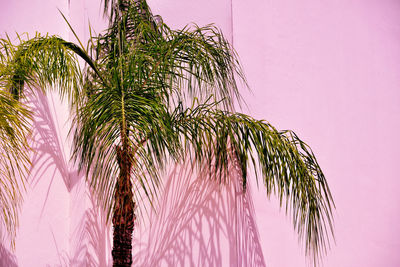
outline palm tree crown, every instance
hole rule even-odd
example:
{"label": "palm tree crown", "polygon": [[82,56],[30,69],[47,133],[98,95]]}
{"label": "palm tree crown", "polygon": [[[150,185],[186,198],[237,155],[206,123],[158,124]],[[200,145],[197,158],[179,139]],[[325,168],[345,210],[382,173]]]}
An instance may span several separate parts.
{"label": "palm tree crown", "polygon": [[29,126],[31,115],[26,106],[13,98],[11,93],[4,89],[10,88],[10,81],[5,74],[8,68],[8,61],[13,55],[13,51],[8,49],[9,40],[4,39],[0,44],[0,219],[1,229],[5,229],[9,235],[12,245],[14,245],[15,227],[18,223],[18,211],[22,198],[22,194],[24,187],[24,180],[29,164],[29,149],[27,139],[29,135]]}
{"label": "palm tree crown", "polygon": [[[40,36],[20,42],[17,46],[3,40],[2,45],[14,53],[4,64],[7,70],[2,76],[8,83],[1,88],[8,88],[16,99],[24,95],[24,87],[56,88],[70,100],[74,120],[73,129],[73,157],[81,169],[86,171],[88,181],[96,194],[100,205],[107,211],[114,225],[114,266],[130,266],[132,259],[118,259],[131,253],[131,237],[134,226],[137,191],[142,191],[150,198],[157,194],[160,172],[170,158],[177,162],[189,156],[200,165],[209,166],[221,180],[230,178],[226,172],[230,161],[236,162],[240,169],[245,191],[249,164],[253,164],[269,195],[275,192],[281,201],[285,200],[287,210],[291,210],[294,224],[300,236],[305,238],[306,251],[313,253],[315,259],[325,250],[332,226],[331,213],[333,202],[326,180],[310,148],[291,131],[279,131],[265,121],[256,120],[246,115],[234,112],[234,101],[241,101],[236,79],[245,80],[236,54],[219,30],[211,25],[204,27],[188,26],[180,30],[172,30],[158,17],[153,16],[145,1],[123,0],[104,0],[104,10],[109,13],[109,27],[104,34],[90,38],[87,49],[53,36]],[[82,75],[75,55],[81,56],[87,64]]]}

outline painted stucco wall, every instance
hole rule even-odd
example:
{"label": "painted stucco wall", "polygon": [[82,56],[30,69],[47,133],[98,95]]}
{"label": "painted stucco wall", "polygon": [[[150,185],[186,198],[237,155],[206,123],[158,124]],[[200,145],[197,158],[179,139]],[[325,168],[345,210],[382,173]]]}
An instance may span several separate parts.
{"label": "painted stucco wall", "polygon": [[[336,202],[335,221],[336,243],[323,261],[327,267],[357,267],[400,266],[400,243],[399,239],[400,211],[399,176],[397,172],[400,144],[396,140],[400,133],[400,2],[385,0],[292,1],[234,0],[205,1],[183,0],[149,0],[153,13],[162,15],[165,22],[173,27],[181,27],[190,21],[203,25],[214,21],[233,43],[240,56],[252,92],[242,91],[249,108],[242,110],[260,119],[266,119],[279,129],[292,129],[312,147],[326,175]],[[164,193],[160,198],[157,213],[152,212],[139,222],[135,235],[135,263],[139,266],[306,266],[306,261],[289,218],[279,208],[276,199],[268,201],[262,187],[252,183],[248,192],[243,196],[234,175],[230,184],[221,188],[212,182],[205,183],[202,172],[192,173],[183,165],[170,168],[165,178]],[[56,95],[34,97],[30,103],[36,107],[34,143],[39,153],[33,156],[34,165],[21,215],[21,223],[15,252],[9,250],[5,244],[0,247],[0,266],[107,266],[110,262],[110,233],[104,222],[104,216],[96,209],[82,177],[68,160],[70,152],[67,134],[69,126],[67,106],[61,103]],[[0,0],[0,33],[47,32],[74,40],[57,9],[67,15],[81,39],[85,40],[89,37],[88,22],[98,33],[103,27],[99,1],[89,0],[14,1]]]}

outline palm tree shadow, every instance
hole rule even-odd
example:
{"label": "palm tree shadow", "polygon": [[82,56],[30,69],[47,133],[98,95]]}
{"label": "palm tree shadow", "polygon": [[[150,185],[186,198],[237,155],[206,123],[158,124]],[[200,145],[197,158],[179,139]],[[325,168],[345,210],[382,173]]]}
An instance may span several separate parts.
{"label": "palm tree shadow", "polygon": [[90,207],[86,209],[85,213],[81,218],[73,234],[74,241],[72,254],[69,260],[70,266],[81,267],[86,267],[111,266],[110,255],[111,248],[110,247],[111,242],[110,239],[110,227],[106,220],[106,214],[102,209],[98,207],[94,194],[88,192],[86,196],[90,203],[89,202]]}
{"label": "palm tree shadow", "polygon": [[[82,185],[81,181],[84,177],[83,173],[79,173],[74,166],[68,162],[64,154],[64,145],[60,142],[57,118],[52,116],[52,112],[55,108],[51,106],[52,104],[40,90],[35,90],[35,92],[27,92],[28,105],[34,110],[34,116],[31,143],[32,149],[34,152],[31,158],[32,165],[28,181],[31,187],[35,188],[43,177],[48,185],[46,196],[40,211],[41,217],[44,213],[47,200],[49,196],[54,179],[62,178],[66,189],[71,194],[72,200],[71,205],[80,205],[77,210],[84,209],[82,214],[79,212],[73,216],[78,216],[78,224],[66,235],[70,235],[71,249],[60,253],[60,262],[65,262],[59,266],[94,266],[109,266],[109,226],[106,222],[106,217],[99,207],[97,209],[97,204],[93,195],[85,189],[83,193],[78,185]],[[83,203],[78,203],[81,199]]]}
{"label": "palm tree shadow", "polygon": [[53,174],[53,179],[57,171],[59,172],[69,192],[74,185],[73,182],[77,179],[69,179],[73,176],[77,176],[77,171],[71,171],[63,152],[63,147],[58,136],[58,130],[54,119],[52,115],[50,104],[45,95],[39,90],[35,90],[35,92],[28,94],[27,98],[29,99],[28,105],[30,105],[34,111],[33,129],[31,146],[34,152],[31,159],[32,163],[32,167],[30,171],[30,182],[33,187],[38,183],[40,178],[50,169],[54,169]]}
{"label": "palm tree shadow", "polygon": [[140,224],[138,230],[140,236],[133,242],[134,246],[134,266],[266,266],[260,245],[259,237],[254,218],[254,210],[250,190],[243,192],[238,172],[233,166],[228,170],[229,180],[225,183],[219,183],[219,177],[211,177],[206,168],[197,173],[192,172],[190,164],[184,164],[174,168],[168,177],[161,197],[158,203],[157,212],[152,211],[143,224],[150,226],[146,229],[142,229]]}
{"label": "palm tree shadow", "polygon": [[[58,137],[58,130],[56,125],[57,121],[53,118],[49,101],[39,88],[34,90],[28,90],[26,94],[26,104],[33,110],[32,129],[30,139],[30,143],[33,152],[30,154],[31,166],[28,171],[29,175],[27,178],[28,191],[24,194],[31,194],[35,193],[35,189],[39,184],[47,186],[46,195],[41,207],[39,218],[43,217],[54,180],[61,176],[65,185],[66,189],[70,192],[74,184],[79,178],[78,173],[67,164],[63,151],[63,147]],[[2,241],[0,243],[0,266],[18,266],[16,256],[4,247]],[[60,263],[63,259],[62,258],[66,251],[60,251]],[[54,238],[54,245],[57,246],[57,242]],[[75,179],[70,179],[72,177]]]}
{"label": "palm tree shadow", "polygon": [[[151,211],[144,224],[139,226],[134,236],[141,235],[134,242],[134,266],[265,266],[256,226],[254,220],[254,212],[250,189],[243,193],[238,172],[233,166],[229,171],[229,179],[227,183],[220,184],[217,177],[211,177],[206,167],[197,173],[191,171],[190,163],[175,166],[167,178],[165,186],[156,208],[157,212]],[[32,158],[32,169],[29,183],[34,187],[42,176],[50,170],[54,170],[50,182],[47,194],[49,194],[51,184],[58,171],[61,176],[69,193],[82,176],[70,168],[63,153],[63,147],[57,135],[57,128],[51,115],[51,110],[46,97],[39,92],[30,97],[30,105],[34,107],[35,117],[32,140],[35,153]],[[79,241],[74,244],[73,253],[67,257],[70,266],[110,266],[109,249],[110,242],[109,227],[105,221],[105,217],[96,206],[96,201],[90,193],[88,197],[91,205],[82,216],[78,228],[73,230],[73,236]],[[0,255],[9,261],[6,266],[12,266],[15,258],[8,252],[1,248]],[[46,200],[42,208],[43,213]]]}
{"label": "palm tree shadow", "polygon": [[15,256],[9,251],[0,243],[0,266],[15,267],[17,267],[17,260]]}
{"label": "palm tree shadow", "polygon": [[[64,123],[52,115],[55,109],[52,102],[47,99],[40,89],[30,91],[27,91],[27,104],[33,111],[32,130],[30,139],[30,143],[33,152],[30,157],[31,165],[27,181],[29,188],[26,194],[31,194],[35,193],[36,188],[46,188],[43,202],[40,203],[41,207],[37,207],[39,215],[39,221],[43,218],[47,212],[46,207],[51,194],[54,190],[53,185],[57,179],[61,179],[66,190],[70,193],[74,186],[84,175],[79,174],[75,167],[68,163],[64,154],[64,145],[59,137],[60,131],[57,124]],[[69,259],[68,252],[64,248],[58,252],[61,266],[69,266],[67,262]],[[56,240],[52,232],[54,244],[57,247],[59,240]],[[68,231],[65,233],[67,238],[70,234]],[[70,212],[67,208],[64,212]]]}

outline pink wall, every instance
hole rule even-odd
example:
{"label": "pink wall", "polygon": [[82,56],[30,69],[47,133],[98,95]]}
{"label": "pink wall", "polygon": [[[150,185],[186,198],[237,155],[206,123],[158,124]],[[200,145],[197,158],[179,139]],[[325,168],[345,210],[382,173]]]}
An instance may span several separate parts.
{"label": "pink wall", "polygon": [[[58,96],[50,94],[46,97],[42,96],[31,99],[30,104],[34,106],[36,111],[33,135],[33,146],[38,153],[32,156],[33,165],[29,179],[29,184],[20,218],[20,227],[16,242],[15,257],[0,255],[2,259],[0,263],[4,266],[47,266],[58,266],[67,260],[69,245],[69,230],[70,224],[69,201],[70,197],[69,190],[69,174],[72,170],[68,163],[68,153],[66,139],[68,125],[63,124],[68,113],[66,107],[59,105]],[[44,6],[42,1],[1,1],[0,31],[2,36],[5,30],[14,38],[16,32],[21,33],[26,32],[33,36],[36,31],[57,33],[64,37],[68,37],[68,31],[55,8],[58,7],[65,12],[67,11],[67,1],[48,1]]]}
{"label": "pink wall", "polygon": [[[396,141],[400,133],[400,1],[362,1],[234,1],[234,27],[235,45],[240,55],[254,94],[246,94],[251,113],[258,118],[265,118],[281,129],[291,128],[307,141],[313,148],[325,172],[337,205],[336,216],[336,233],[337,241],[326,259],[325,266],[366,266],[370,267],[387,266],[400,266],[400,230],[400,204],[398,164],[400,144]],[[276,215],[275,205],[264,204],[265,197],[261,190],[254,197],[257,218],[264,255],[269,266],[304,266],[304,261],[291,228],[289,219]]]}
{"label": "pink wall", "polygon": [[[161,14],[166,22],[174,27],[180,27],[189,22],[197,22],[200,26],[214,21],[233,42],[240,55],[252,92],[242,91],[249,108],[245,112],[267,120],[280,129],[293,129],[313,148],[325,172],[337,205],[335,214],[336,240],[324,261],[325,266],[400,267],[399,241],[400,207],[399,183],[396,165],[400,144],[394,141],[400,135],[400,94],[398,89],[400,85],[400,5],[398,1],[347,0],[327,1],[240,1],[148,0],[155,14]],[[277,266],[281,267],[306,266],[306,261],[290,221],[279,208],[275,199],[268,201],[262,187],[251,184],[251,191],[242,197],[234,178],[231,185],[220,189],[212,182],[205,184],[197,172],[192,174],[182,166],[172,167],[165,180],[165,193],[160,197],[159,212],[150,214],[140,221],[135,237],[135,262],[140,266]],[[110,263],[109,231],[100,212],[93,208],[92,199],[81,177],[77,176],[75,168],[68,163],[69,145],[66,133],[68,128],[66,107],[59,104],[57,96],[52,95],[36,100],[37,116],[35,141],[39,150],[21,216],[21,224],[15,252],[10,252],[5,246],[0,247],[0,265],[21,266],[106,266]],[[66,38],[73,38],[55,7],[64,11],[82,39],[88,39],[87,18],[98,32],[102,29],[99,1],[90,0],[14,1],[0,0],[0,32],[45,32],[56,33]]]}

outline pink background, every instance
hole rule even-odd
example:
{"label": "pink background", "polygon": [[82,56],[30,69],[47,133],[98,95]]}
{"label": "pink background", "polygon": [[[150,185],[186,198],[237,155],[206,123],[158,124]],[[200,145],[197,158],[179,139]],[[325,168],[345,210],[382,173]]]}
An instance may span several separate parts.
{"label": "pink background", "polygon": [[[400,2],[395,0],[277,1],[254,0],[250,1],[229,0],[149,0],[153,13],[162,15],[165,22],[173,27],[181,27],[190,21],[202,25],[212,22],[216,23],[233,43],[239,54],[252,91],[242,90],[248,106],[244,111],[260,119],[266,119],[279,129],[292,129],[312,147],[326,175],[336,202],[335,221],[336,242],[324,260],[324,266],[359,267],[400,266],[400,203],[398,166],[400,145],[397,139],[400,135]],[[134,260],[137,266],[272,266],[281,267],[306,266],[307,262],[289,219],[279,207],[275,199],[267,200],[264,190],[252,183],[248,192],[243,196],[234,176],[230,185],[220,188],[211,182],[204,183],[203,173],[190,173],[184,166],[171,167],[165,178],[164,193],[160,198],[158,213],[144,214],[135,233]],[[93,207],[93,201],[81,176],[77,175],[75,167],[69,163],[68,112],[65,104],[61,104],[57,96],[52,94],[31,100],[36,109],[34,144],[39,153],[33,157],[34,165],[22,212],[16,251],[12,251],[4,244],[0,246],[0,266],[107,266],[110,262],[110,233],[100,212]],[[98,33],[104,28],[101,18],[99,1],[51,0],[20,0],[16,1],[0,0],[0,33],[47,32],[73,40],[72,36],[58,12],[57,7],[67,15],[82,40],[88,39],[88,20]]]}

